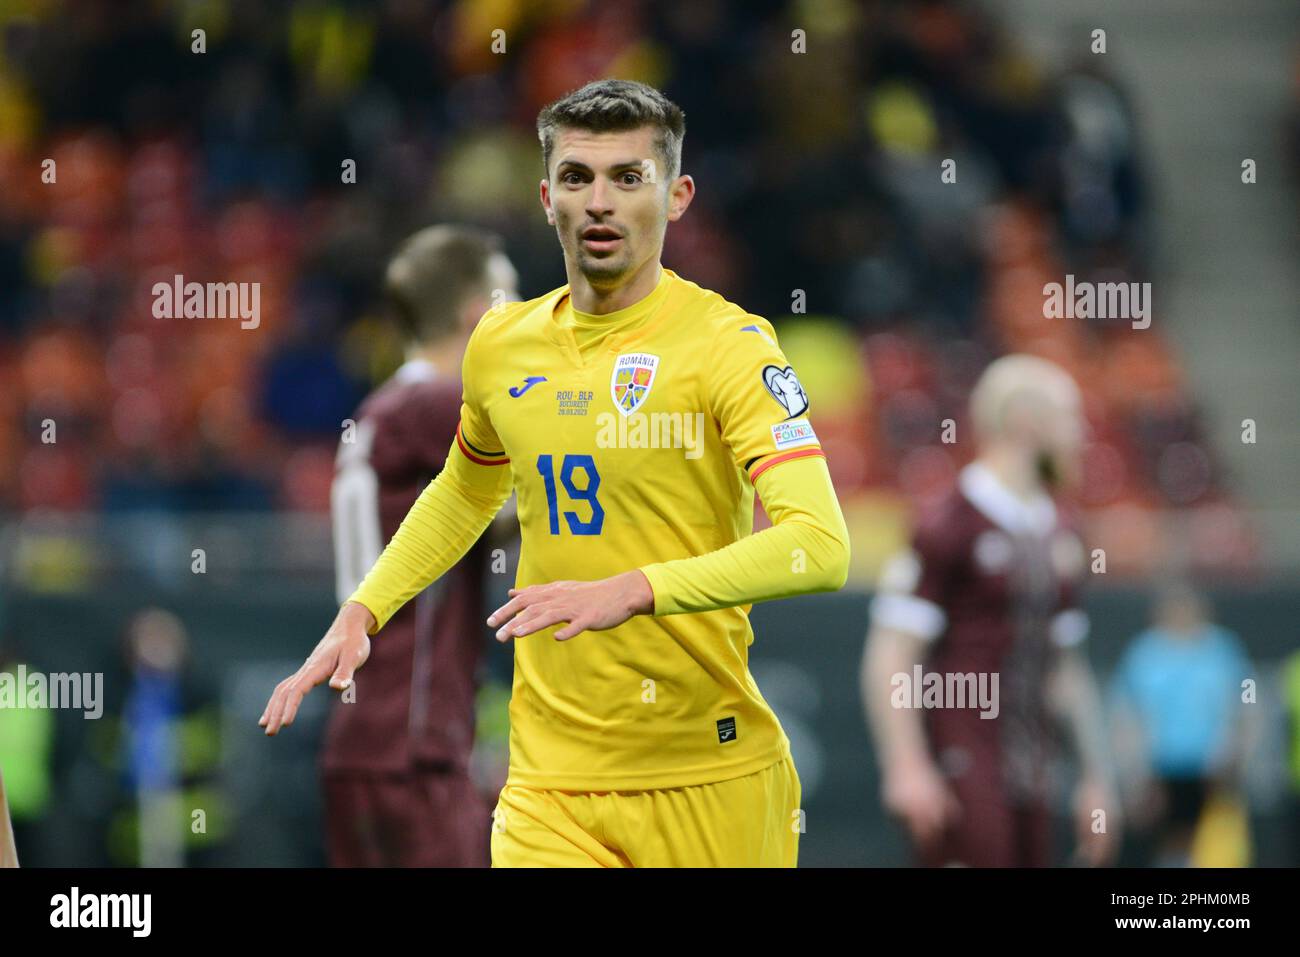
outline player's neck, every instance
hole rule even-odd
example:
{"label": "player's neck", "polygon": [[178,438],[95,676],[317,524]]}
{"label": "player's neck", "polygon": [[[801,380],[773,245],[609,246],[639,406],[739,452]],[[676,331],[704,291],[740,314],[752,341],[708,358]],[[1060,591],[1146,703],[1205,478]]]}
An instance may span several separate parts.
{"label": "player's neck", "polygon": [[461,366],[466,344],[466,340],[458,336],[440,341],[414,345],[407,349],[406,361],[422,361],[430,363],[438,374],[458,374]]}
{"label": "player's neck", "polygon": [[659,259],[647,260],[626,282],[611,288],[597,288],[592,286],[581,272],[572,267],[567,266],[572,307],[579,312],[595,315],[607,315],[636,304],[654,291],[660,279],[662,269]]}
{"label": "player's neck", "polygon": [[1022,501],[1028,501],[1044,493],[1043,486],[1038,474],[1033,457],[1014,446],[995,445],[983,449],[976,460],[991,472],[1008,491]]}

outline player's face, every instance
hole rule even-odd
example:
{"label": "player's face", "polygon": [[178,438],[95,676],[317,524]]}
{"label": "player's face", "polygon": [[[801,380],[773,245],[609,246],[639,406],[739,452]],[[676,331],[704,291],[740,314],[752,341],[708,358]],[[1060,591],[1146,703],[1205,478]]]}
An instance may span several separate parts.
{"label": "player's face", "polygon": [[655,130],[648,126],[633,131],[604,133],[562,128],[557,131],[550,179],[541,182],[542,201],[557,232],[569,267],[576,267],[593,286],[617,286],[647,261],[660,255],[668,220],[679,218],[681,210],[676,210],[663,161],[654,147]]}

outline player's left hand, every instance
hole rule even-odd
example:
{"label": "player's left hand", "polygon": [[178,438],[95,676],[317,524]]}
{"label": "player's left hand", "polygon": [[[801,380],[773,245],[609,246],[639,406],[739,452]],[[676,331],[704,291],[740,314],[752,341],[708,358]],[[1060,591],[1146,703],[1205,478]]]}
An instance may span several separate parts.
{"label": "player's left hand", "polygon": [[487,619],[489,627],[499,627],[495,637],[501,642],[525,636],[559,623],[565,624],[553,634],[556,640],[566,640],[586,631],[599,631],[617,626],[635,615],[654,613],[654,595],[648,580],[638,569],[609,578],[590,582],[561,581],[509,590],[510,600]]}
{"label": "player's left hand", "polygon": [[[1105,783],[1084,778],[1077,786],[1073,798],[1076,839],[1076,859],[1085,866],[1104,867],[1113,863],[1117,855],[1122,827],[1119,797]],[[1096,811],[1104,811],[1104,817],[1098,817]]]}

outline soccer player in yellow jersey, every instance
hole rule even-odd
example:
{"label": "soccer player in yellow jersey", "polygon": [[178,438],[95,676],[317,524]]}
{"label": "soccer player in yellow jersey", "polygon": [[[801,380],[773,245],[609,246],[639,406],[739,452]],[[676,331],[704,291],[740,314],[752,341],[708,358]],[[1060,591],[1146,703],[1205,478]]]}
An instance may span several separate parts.
{"label": "soccer player in yellow jersey", "polygon": [[[500,640],[515,640],[509,775],[493,817],[493,866],[795,866],[802,821],[799,784],[786,736],[748,671],[749,607],[759,601],[841,588],[847,576],[848,534],[808,411],[808,399],[767,322],[660,265],[666,226],[686,213],[695,185],[680,169],[684,114],[656,90],[642,84],[608,79],[588,85],[545,108],[537,119],[547,177],[540,184],[541,203],[564,251],[568,284],[531,301],[498,305],[481,319],[465,351],[461,420],[445,468],[426,490],[304,666],[277,687],[260,721],[270,735],[292,721],[305,693],[320,682],[343,690],[368,654],[369,640],[401,605],[439,576],[470,547],[514,489],[523,542],[515,587],[488,620]],[[752,535],[755,489],[774,525]]]}

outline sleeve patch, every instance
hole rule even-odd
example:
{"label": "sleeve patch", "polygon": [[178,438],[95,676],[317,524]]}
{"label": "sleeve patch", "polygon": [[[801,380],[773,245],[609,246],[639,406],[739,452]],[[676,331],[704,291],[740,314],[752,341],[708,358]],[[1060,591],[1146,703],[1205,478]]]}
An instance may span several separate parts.
{"label": "sleeve patch", "polygon": [[775,365],[766,365],[761,372],[764,385],[773,398],[786,410],[786,418],[793,418],[806,412],[809,406],[808,398],[791,366],[787,365],[783,368]]}
{"label": "sleeve patch", "polygon": [[819,441],[808,419],[798,419],[798,420],[779,423],[771,427],[774,446],[778,451],[795,447],[817,444]]}

